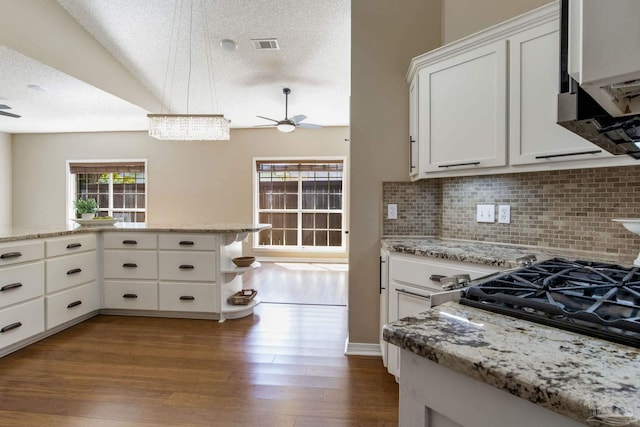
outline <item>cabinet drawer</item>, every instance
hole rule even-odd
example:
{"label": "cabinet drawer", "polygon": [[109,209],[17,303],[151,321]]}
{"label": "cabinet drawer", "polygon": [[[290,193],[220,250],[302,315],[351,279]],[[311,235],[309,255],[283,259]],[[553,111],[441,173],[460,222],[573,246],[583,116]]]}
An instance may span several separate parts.
{"label": "cabinet drawer", "polygon": [[6,268],[0,270],[0,308],[43,295],[44,291],[44,262],[42,261],[36,263],[32,263]]}
{"label": "cabinet drawer", "polygon": [[451,276],[458,274],[469,274],[472,279],[501,270],[499,267],[437,259],[437,261],[428,257],[405,255],[391,255],[390,260],[389,273],[391,281],[406,283],[417,285],[436,291],[442,291],[439,281],[429,279],[433,275]]}
{"label": "cabinet drawer", "polygon": [[106,249],[157,249],[157,235],[153,233],[137,232],[138,233],[122,232],[111,232],[109,233],[104,233],[103,239],[103,247]]}
{"label": "cabinet drawer", "polygon": [[39,299],[0,310],[0,348],[5,347],[42,332],[44,331],[44,297]]}
{"label": "cabinet drawer", "polygon": [[142,279],[157,279],[157,251],[115,250],[104,250],[104,278],[111,278]]}
{"label": "cabinet drawer", "polygon": [[52,257],[88,251],[96,249],[96,238],[95,234],[88,234],[86,235],[82,235],[46,240],[45,244],[46,254],[47,257]]}
{"label": "cabinet drawer", "polygon": [[182,234],[169,233],[159,234],[159,248],[169,250],[190,250],[213,251],[217,249],[217,236],[213,235],[193,234],[186,233]]}
{"label": "cabinet drawer", "polygon": [[174,283],[159,283],[159,310],[178,311],[201,312],[212,312],[216,311],[215,296],[215,284],[196,284]]}
{"label": "cabinet drawer", "polygon": [[46,320],[47,330],[54,327],[96,310],[99,308],[99,293],[97,284],[94,282],[46,297],[46,301],[47,313]]}
{"label": "cabinet drawer", "polygon": [[44,244],[41,240],[37,242],[11,243],[0,244],[0,267],[7,265],[43,259],[44,257]]}
{"label": "cabinet drawer", "polygon": [[181,252],[173,251],[161,251],[159,254],[159,274],[161,280],[172,280],[181,281],[185,280],[192,281],[215,281],[215,252],[195,252],[185,251]]}
{"label": "cabinet drawer", "polygon": [[114,281],[104,281],[104,298],[105,308],[127,309],[140,310],[158,310],[158,287],[157,282],[136,282]]}
{"label": "cabinet drawer", "polygon": [[94,251],[50,259],[46,260],[46,289],[47,293],[55,292],[67,288],[80,284],[96,280],[96,253]]}

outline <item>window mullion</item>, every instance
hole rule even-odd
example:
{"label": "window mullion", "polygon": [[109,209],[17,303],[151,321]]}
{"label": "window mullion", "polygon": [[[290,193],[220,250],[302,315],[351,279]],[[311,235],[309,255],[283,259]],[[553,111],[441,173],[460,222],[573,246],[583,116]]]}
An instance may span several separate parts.
{"label": "window mullion", "polygon": [[108,215],[113,217],[114,215],[114,209],[113,211],[114,206],[113,187],[113,173],[109,173],[108,175],[109,191],[109,200]]}

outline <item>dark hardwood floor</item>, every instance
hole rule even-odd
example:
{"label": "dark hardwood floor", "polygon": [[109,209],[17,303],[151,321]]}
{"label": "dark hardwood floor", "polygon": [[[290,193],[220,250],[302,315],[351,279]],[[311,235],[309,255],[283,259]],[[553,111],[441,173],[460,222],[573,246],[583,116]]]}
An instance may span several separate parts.
{"label": "dark hardwood floor", "polygon": [[396,426],[398,418],[398,386],[382,365],[381,359],[372,357],[345,357],[343,353],[347,329],[347,307],[274,304],[261,304],[253,316],[221,323],[215,321],[111,316],[101,315],[0,359],[0,426],[334,426]]}

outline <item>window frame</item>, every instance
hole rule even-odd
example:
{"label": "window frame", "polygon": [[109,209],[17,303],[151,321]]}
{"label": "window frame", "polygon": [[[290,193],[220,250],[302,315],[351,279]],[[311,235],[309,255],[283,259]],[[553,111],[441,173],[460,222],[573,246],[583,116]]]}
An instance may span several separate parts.
{"label": "window frame", "polygon": [[[140,162],[144,163],[145,195],[145,223],[140,222],[136,224],[147,224],[149,221],[149,208],[148,201],[149,189],[148,168],[147,159],[74,159],[72,160],[66,160],[66,190],[67,194],[66,201],[66,221],[69,222],[76,218],[75,210],[73,203],[76,197],[76,185],[75,174],[71,174],[71,164],[78,163],[93,163],[97,164],[106,163],[123,163]],[[110,199],[112,199],[113,193],[112,180],[110,179],[109,187],[110,189]]]}
{"label": "window frame", "polygon": [[[256,157],[252,159],[252,189],[253,203],[252,210],[254,223],[259,223],[259,196],[260,198],[258,180],[257,163],[260,162],[266,163],[271,162],[275,163],[316,162],[326,162],[328,163],[341,161],[343,166],[342,179],[342,193],[341,226],[342,237],[340,246],[304,246],[300,239],[298,246],[262,245],[259,244],[259,233],[253,233],[252,249],[257,252],[284,252],[317,253],[346,254],[347,250],[347,237],[348,193],[349,184],[348,181],[348,162],[346,156],[323,156],[319,157],[299,156],[294,157],[286,156],[280,157]],[[298,215],[298,233],[302,228],[302,217],[300,213],[308,213],[308,211],[299,208],[294,211]],[[301,185],[301,181],[298,181],[299,190],[298,197],[302,197],[300,190]],[[319,209],[318,213],[326,212],[329,209]],[[287,209],[282,209],[283,213]]]}

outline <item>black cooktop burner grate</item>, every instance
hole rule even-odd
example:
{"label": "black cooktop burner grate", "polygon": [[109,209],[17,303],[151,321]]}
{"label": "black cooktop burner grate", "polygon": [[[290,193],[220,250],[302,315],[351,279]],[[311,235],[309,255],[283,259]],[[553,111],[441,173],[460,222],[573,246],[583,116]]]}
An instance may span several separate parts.
{"label": "black cooktop burner grate", "polygon": [[461,303],[566,329],[633,346],[640,348],[640,268],[627,268],[613,264],[584,261],[572,261],[556,258],[505,274],[466,289],[461,299]]}

